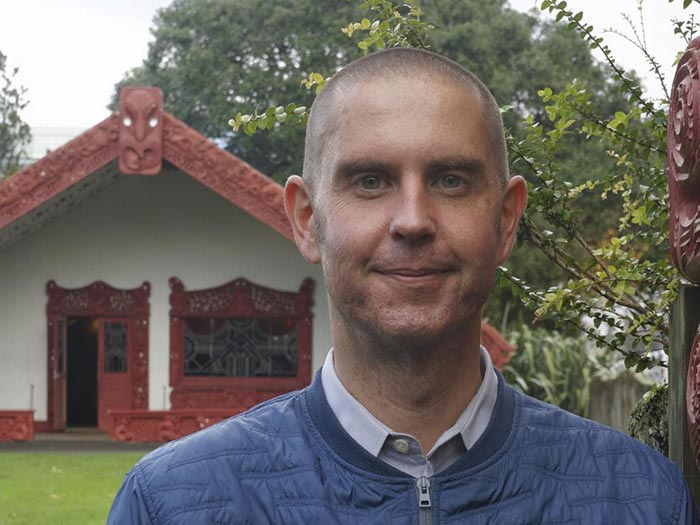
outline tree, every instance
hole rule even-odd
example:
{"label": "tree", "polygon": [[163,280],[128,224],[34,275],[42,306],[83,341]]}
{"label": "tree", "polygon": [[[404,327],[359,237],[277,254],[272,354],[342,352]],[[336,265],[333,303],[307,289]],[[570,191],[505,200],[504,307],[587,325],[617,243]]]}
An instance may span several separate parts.
{"label": "tree", "polygon": [[165,96],[164,105],[167,110],[207,137],[215,139],[230,151],[277,180],[284,180],[290,173],[300,173],[304,130],[302,126],[286,126],[273,134],[259,134],[251,137],[234,135],[226,124],[230,114],[260,105],[278,105],[293,101],[309,105],[313,96],[300,90],[300,79],[313,70],[334,71],[347,61],[347,53],[356,51],[356,45],[338,30],[344,21],[355,16],[357,9],[355,5],[336,0],[277,0],[273,2],[261,2],[257,0],[214,1],[208,0],[176,0],[172,5],[159,11],[154,20],[152,31],[154,39],[149,46],[148,56],[142,65],[130,71],[117,87],[128,84],[148,84],[162,87]]}
{"label": "tree", "polygon": [[24,153],[24,149],[31,139],[30,126],[24,122],[20,115],[21,110],[27,105],[28,101],[24,98],[26,91],[23,87],[13,87],[13,80],[18,70],[16,67],[10,72],[6,72],[6,57],[0,50],[0,179],[11,174],[20,167],[20,161]]}

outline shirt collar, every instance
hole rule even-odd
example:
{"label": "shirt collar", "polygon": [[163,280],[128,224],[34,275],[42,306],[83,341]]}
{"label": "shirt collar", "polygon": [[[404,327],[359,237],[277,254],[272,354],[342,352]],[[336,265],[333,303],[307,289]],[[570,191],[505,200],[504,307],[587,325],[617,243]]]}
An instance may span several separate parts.
{"label": "shirt collar", "polygon": [[[334,365],[332,348],[326,357],[321,374],[322,384],[329,406],[343,428],[361,447],[374,456],[378,458],[384,444],[389,436],[398,435],[376,418],[358,401],[346,389],[337,376]],[[429,457],[438,449],[459,434],[467,450],[473,446],[486,428],[493,412],[497,396],[497,378],[488,352],[481,346],[480,353],[480,365],[483,379],[477,392],[453,426],[444,432],[427,455]]]}

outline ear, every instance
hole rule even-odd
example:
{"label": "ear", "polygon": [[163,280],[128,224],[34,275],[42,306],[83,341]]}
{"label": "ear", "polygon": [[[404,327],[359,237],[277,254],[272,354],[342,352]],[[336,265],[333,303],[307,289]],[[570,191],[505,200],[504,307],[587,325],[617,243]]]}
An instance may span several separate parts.
{"label": "ear", "polygon": [[498,264],[501,264],[507,260],[512,250],[515,241],[518,223],[527,203],[527,187],[524,179],[520,176],[513,176],[507,183],[500,210],[501,218],[501,229],[498,250]]}
{"label": "ear", "polygon": [[313,264],[318,264],[321,260],[316,227],[310,189],[305,181],[297,175],[291,175],[285,184],[284,193],[285,209],[293,231],[295,241],[304,259]]}

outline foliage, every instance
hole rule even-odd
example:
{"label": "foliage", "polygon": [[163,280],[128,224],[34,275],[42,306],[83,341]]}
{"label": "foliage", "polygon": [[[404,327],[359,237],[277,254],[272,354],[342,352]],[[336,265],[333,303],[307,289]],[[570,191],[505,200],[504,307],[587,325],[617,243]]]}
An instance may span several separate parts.
{"label": "foliage", "polygon": [[629,422],[629,432],[631,436],[640,440],[652,448],[667,456],[669,451],[668,434],[668,414],[669,392],[668,383],[652,385],[651,390],[645,394],[635,407],[630,415]]}
{"label": "foliage", "polygon": [[108,511],[125,474],[143,454],[131,453],[69,453],[65,454],[49,453],[2,452],[0,456],[0,523],[7,525],[18,525],[48,523],[59,525],[85,525],[105,522]]}
{"label": "foliage", "polygon": [[19,69],[15,68],[11,71],[6,71],[6,57],[0,50],[0,179],[11,174],[19,168],[20,161],[24,153],[24,148],[29,142],[31,138],[29,125],[22,120],[20,112],[28,103],[25,98],[26,89],[13,86],[13,80]]}
{"label": "foliage", "polygon": [[[603,346],[626,355],[625,364],[640,371],[664,361],[651,352],[668,347],[668,312],[679,288],[679,277],[668,258],[668,201],[666,181],[666,101],[655,101],[645,97],[639,84],[617,64],[605,42],[584,19],[583,13],[568,11],[566,2],[544,0],[541,7],[553,13],[592,48],[600,50],[611,70],[616,86],[630,101],[630,110],[617,112],[609,119],[601,115],[584,83],[573,79],[563,90],[542,89],[539,94],[546,105],[547,120],[529,116],[524,120],[524,137],[510,137],[509,146],[516,166],[528,173],[534,182],[530,187],[530,203],[522,222],[522,239],[540,250],[565,271],[568,277],[566,283],[543,290],[533,288],[508,270],[502,272],[503,282],[510,282],[513,292],[535,311],[536,318],[568,322],[578,327]],[[599,179],[575,185],[561,168],[560,159],[565,153],[565,138],[572,134],[605,145],[609,157],[615,161],[611,170]],[[586,238],[581,230],[587,216],[575,204],[587,192],[601,199],[617,196],[621,203],[616,228],[603,238]],[[660,82],[665,84],[656,62],[647,54]],[[631,26],[641,47],[645,45],[636,28]]]}
{"label": "foliage", "polygon": [[509,338],[519,349],[504,368],[503,374],[506,381],[526,394],[582,416],[588,416],[591,382],[596,377],[609,373],[609,360],[590,349],[587,340],[580,335],[573,337],[564,336],[558,332],[540,328],[530,329],[524,324],[519,331],[511,333]]}

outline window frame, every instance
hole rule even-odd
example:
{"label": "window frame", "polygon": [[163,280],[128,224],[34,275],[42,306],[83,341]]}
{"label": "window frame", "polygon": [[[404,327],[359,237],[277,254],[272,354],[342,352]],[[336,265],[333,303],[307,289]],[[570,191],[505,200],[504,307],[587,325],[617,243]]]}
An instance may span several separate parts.
{"label": "window frame", "polygon": [[[311,382],[311,371],[314,280],[305,279],[297,292],[283,291],[262,286],[240,277],[217,287],[188,291],[180,279],[173,277],[169,280],[170,288],[170,368],[171,402],[172,408],[225,408],[248,407],[285,392],[302,388]],[[267,319],[288,319],[298,322],[297,345],[297,376],[252,377],[198,376],[184,374],[184,322],[186,318]]]}

